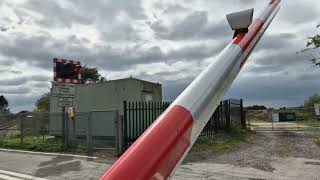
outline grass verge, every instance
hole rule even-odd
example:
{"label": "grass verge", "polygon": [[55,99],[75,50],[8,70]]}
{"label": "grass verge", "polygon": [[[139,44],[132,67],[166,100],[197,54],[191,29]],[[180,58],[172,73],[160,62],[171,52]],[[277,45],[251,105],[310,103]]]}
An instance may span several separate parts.
{"label": "grass verge", "polygon": [[19,137],[9,137],[11,138],[7,138],[0,140],[0,148],[14,149],[21,150],[26,150],[44,152],[68,152],[80,154],[84,153],[86,151],[83,149],[78,147],[65,149],[64,148],[62,144],[61,138],[52,137],[50,138],[45,138],[39,137],[41,138],[35,137],[24,137],[22,145]]}
{"label": "grass verge", "polygon": [[299,123],[307,126],[312,127],[320,128],[320,120],[318,119],[313,118],[309,118],[301,121],[299,121]]}
{"label": "grass verge", "polygon": [[207,138],[199,138],[194,145],[191,150],[193,153],[206,151],[207,152],[220,153],[229,150],[231,150],[237,147],[243,142],[247,141],[250,137],[252,137],[254,133],[253,131],[245,130],[241,130],[239,131],[231,131],[228,133],[222,133],[211,139]]}

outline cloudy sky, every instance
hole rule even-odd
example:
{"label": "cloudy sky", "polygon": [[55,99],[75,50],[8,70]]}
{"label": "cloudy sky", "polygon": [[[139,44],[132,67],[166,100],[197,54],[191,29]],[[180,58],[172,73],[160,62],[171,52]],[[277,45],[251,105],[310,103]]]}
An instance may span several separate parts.
{"label": "cloudy sky", "polygon": [[[61,0],[0,0],[0,94],[5,95],[9,101],[11,110],[15,112],[22,110],[32,110],[36,99],[44,93],[49,91],[50,83],[52,79],[52,57],[58,57],[68,59],[80,60],[85,65],[99,68],[101,74],[110,80],[132,76],[138,78],[163,83],[163,95],[165,100],[174,100],[182,91],[209,63],[208,58],[217,55],[229,42],[233,34],[229,27],[225,18],[226,13],[254,7],[257,16],[269,0],[155,0],[75,0],[71,1]],[[320,23],[320,3],[315,0],[283,0],[282,8],[263,38],[233,84],[226,97],[244,98],[247,105],[262,104],[272,107],[291,106],[301,105],[305,98],[315,93],[320,93],[320,68],[314,68],[308,60],[308,54],[296,54],[306,45],[306,37],[317,33],[316,25]]]}

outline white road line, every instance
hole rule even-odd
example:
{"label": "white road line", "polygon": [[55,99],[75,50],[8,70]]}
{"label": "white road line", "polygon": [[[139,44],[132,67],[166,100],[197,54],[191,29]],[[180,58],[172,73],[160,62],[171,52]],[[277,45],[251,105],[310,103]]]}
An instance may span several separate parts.
{"label": "white road line", "polygon": [[10,176],[8,176],[0,174],[0,180],[25,180],[23,179],[17,178]]}
{"label": "white road line", "polygon": [[7,152],[25,153],[32,154],[41,155],[56,156],[60,156],[71,157],[87,159],[97,159],[97,157],[92,156],[76,155],[70,154],[54,153],[38,152],[32,151],[18,150],[8,149],[4,149],[0,148],[0,151]]}
{"label": "white road line", "polygon": [[41,178],[29,175],[18,173],[10,171],[0,170],[0,179],[11,180],[23,180],[21,179],[26,180],[24,179],[31,180],[49,180],[47,179]]}

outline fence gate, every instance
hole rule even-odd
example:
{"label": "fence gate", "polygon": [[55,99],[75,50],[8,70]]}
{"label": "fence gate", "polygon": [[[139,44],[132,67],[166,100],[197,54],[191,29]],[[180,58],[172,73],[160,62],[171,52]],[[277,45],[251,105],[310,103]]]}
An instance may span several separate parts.
{"label": "fence gate", "polygon": [[320,131],[320,116],[316,116],[314,108],[289,108],[291,109],[265,110],[247,110],[247,118],[250,129],[257,131]]}

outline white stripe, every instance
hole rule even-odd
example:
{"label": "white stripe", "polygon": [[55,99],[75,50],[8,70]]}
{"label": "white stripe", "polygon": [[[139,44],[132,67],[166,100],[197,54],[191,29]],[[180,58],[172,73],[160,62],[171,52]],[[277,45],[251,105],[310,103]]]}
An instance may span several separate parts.
{"label": "white stripe", "polygon": [[13,177],[0,174],[0,179],[3,180],[23,180],[25,179],[15,178]]}
{"label": "white stripe", "polygon": [[223,96],[240,70],[241,58],[243,52],[241,48],[237,45],[230,43],[220,54],[216,59],[212,59],[211,65],[197,77],[177,99],[173,103],[184,107],[189,110],[193,117],[193,127],[191,135],[191,143],[193,144],[202,130],[213,113],[220,102]]}
{"label": "white stripe", "polygon": [[54,156],[58,156],[73,157],[80,158],[89,159],[87,158],[93,159],[97,159],[97,157],[92,156],[76,155],[71,154],[55,153],[48,153],[44,152],[28,151],[21,150],[5,149],[0,149],[0,151],[8,152],[25,153],[31,154],[42,155]]}
{"label": "white stripe", "polygon": [[[9,180],[11,180],[10,178],[16,179],[19,178],[20,179],[18,180],[22,180],[20,178],[33,180],[48,180],[46,179],[37,177],[29,175],[18,173],[9,171],[1,170],[0,171],[0,175],[2,174],[6,175],[13,176],[8,179]],[[13,178],[14,177],[16,177],[17,177],[17,178]]]}
{"label": "white stripe", "polygon": [[[192,115],[193,119],[193,123],[190,142],[190,145],[184,153],[182,158],[180,159],[172,173],[174,173],[176,169],[182,162],[182,161],[189,151],[196,140],[219,104],[222,98],[231,85],[233,81],[236,77],[240,71],[240,66],[244,57],[244,52],[243,54],[242,49],[238,44],[234,44],[231,42],[219,55],[216,59],[212,59],[212,62],[209,67],[204,70],[183,92],[172,104],[175,105],[180,105],[184,107],[189,110]],[[274,9],[277,8],[273,6],[269,6],[263,13],[260,17],[264,18],[264,16],[268,15],[267,19],[260,19],[267,23],[263,28],[266,28],[259,31],[259,36],[253,41],[258,41],[259,37],[261,37],[264,32],[272,20],[275,14]],[[256,42],[251,42],[251,46],[247,49],[250,50]],[[269,17],[273,14],[272,18]]]}
{"label": "white stripe", "polygon": [[274,9],[276,9],[279,5],[280,3],[276,5],[274,4],[268,4],[268,6],[266,8],[259,17],[259,19],[263,21],[265,23],[274,11]]}

